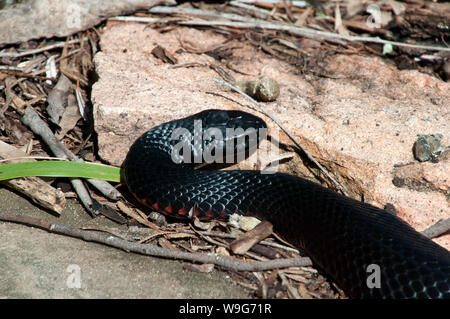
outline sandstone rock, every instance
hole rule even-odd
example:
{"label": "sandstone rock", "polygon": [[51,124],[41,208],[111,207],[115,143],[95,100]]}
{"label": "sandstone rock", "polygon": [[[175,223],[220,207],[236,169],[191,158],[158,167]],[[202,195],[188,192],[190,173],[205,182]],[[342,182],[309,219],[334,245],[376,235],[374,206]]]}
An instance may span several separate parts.
{"label": "sandstone rock", "polygon": [[[265,108],[269,111],[300,140],[310,153],[338,179],[351,196],[381,207],[389,203],[395,207],[399,216],[420,231],[439,220],[450,216],[447,197],[449,180],[448,159],[438,167],[433,163],[422,163],[429,180],[435,180],[445,185],[426,190],[394,186],[395,167],[414,162],[412,146],[418,134],[442,133],[442,145],[449,145],[450,117],[448,110],[450,103],[450,84],[416,71],[399,71],[386,60],[355,55],[334,55],[320,62],[331,76],[327,77],[304,76],[293,66],[268,56],[244,42],[238,43],[234,39],[233,62],[241,72],[253,76],[247,76],[228,70],[237,81],[246,80],[267,76],[276,79],[280,86],[280,95],[275,102],[264,103]],[[123,24],[108,27],[101,39],[102,51],[95,56],[95,63],[99,78],[92,91],[95,121],[100,155],[108,162],[120,165],[133,141],[142,133],[160,123],[179,118],[210,108],[239,109],[255,113],[254,108],[242,97],[217,84],[212,78],[219,76],[207,65],[219,63],[209,55],[188,53],[181,48],[179,39],[199,49],[206,49],[225,42],[226,38],[221,34],[189,28],[176,28],[170,32],[160,33],[141,24]],[[195,62],[197,66],[176,68],[154,57],[151,52],[157,45],[161,45],[177,58],[179,64]],[[280,166],[280,170],[312,177],[311,170],[304,167],[297,157]],[[450,249],[450,235],[435,240]],[[277,131],[271,120],[259,114],[268,124],[272,133]],[[280,133],[281,142],[293,145],[286,137]],[[441,188],[447,188],[447,195]]]}

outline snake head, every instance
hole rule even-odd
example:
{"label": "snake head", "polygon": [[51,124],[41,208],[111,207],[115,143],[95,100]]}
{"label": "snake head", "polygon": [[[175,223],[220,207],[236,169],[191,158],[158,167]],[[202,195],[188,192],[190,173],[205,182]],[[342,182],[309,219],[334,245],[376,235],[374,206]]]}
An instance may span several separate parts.
{"label": "snake head", "polygon": [[201,135],[202,133],[201,143],[194,144],[194,150],[196,144],[203,157],[203,163],[233,164],[243,160],[255,152],[258,147],[260,141],[267,137],[267,125],[261,118],[242,111],[233,110],[229,111],[212,109],[198,113],[192,117],[197,119],[201,119]]}

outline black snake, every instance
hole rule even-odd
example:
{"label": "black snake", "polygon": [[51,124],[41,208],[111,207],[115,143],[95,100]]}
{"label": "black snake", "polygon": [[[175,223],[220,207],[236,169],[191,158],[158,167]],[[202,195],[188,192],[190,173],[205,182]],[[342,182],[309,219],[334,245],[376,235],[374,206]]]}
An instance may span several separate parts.
{"label": "black snake", "polygon": [[[207,110],[191,116],[159,125],[141,136],[131,147],[123,164],[121,172],[123,181],[138,200],[149,207],[177,217],[188,217],[189,212],[201,218],[225,218],[231,214],[251,215],[272,222],[275,231],[307,253],[316,265],[341,287],[352,298],[450,298],[450,255],[448,251],[416,231],[406,223],[386,211],[341,195],[308,180],[282,173],[262,174],[258,171],[242,170],[205,170],[195,169],[199,163],[177,162],[187,156],[195,156],[213,146],[217,149],[225,146],[226,141],[234,140],[233,151],[239,154],[254,141],[248,133],[267,126],[262,119],[241,111]],[[201,123],[200,137],[211,127],[222,132],[223,141],[211,134],[199,141],[199,132],[195,133],[195,123]],[[180,157],[172,157],[172,151],[182,142],[193,142],[187,152],[179,152]],[[243,134],[233,135],[227,134],[227,127],[239,127],[245,130]],[[185,134],[173,139],[172,134],[176,128],[184,128]],[[378,277],[369,277],[378,272]]]}

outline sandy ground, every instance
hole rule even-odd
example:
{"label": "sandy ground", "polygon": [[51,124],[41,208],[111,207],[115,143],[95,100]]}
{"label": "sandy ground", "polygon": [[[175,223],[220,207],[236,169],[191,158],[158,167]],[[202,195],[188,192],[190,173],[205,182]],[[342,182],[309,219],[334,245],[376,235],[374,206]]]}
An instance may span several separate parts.
{"label": "sandy ground", "polygon": [[[0,298],[249,298],[249,293],[233,282],[226,273],[215,270],[211,273],[198,273],[185,270],[182,262],[155,258],[126,252],[113,248],[60,235],[52,234],[40,229],[18,224],[0,222]],[[25,199],[4,188],[0,188],[0,211],[27,215],[71,226],[104,226],[117,227],[117,225],[102,217],[92,219],[75,200],[69,200],[61,217],[55,217],[46,212],[42,211]]]}

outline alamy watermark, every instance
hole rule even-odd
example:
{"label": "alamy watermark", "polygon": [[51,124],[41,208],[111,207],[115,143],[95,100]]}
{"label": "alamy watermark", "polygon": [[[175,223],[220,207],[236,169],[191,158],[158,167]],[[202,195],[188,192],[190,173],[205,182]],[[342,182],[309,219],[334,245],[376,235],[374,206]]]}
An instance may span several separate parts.
{"label": "alamy watermark", "polygon": [[381,288],[381,269],[379,265],[377,264],[371,264],[367,266],[366,271],[366,272],[370,274],[367,276],[366,283],[367,287],[372,289],[373,288]]}
{"label": "alamy watermark", "polygon": [[69,273],[69,275],[66,280],[66,286],[71,289],[77,289],[81,288],[81,269],[79,265],[75,264],[69,264],[65,271]]}
{"label": "alamy watermark", "polygon": [[88,10],[82,6],[79,5],[75,3],[68,3],[66,7],[66,20],[65,22],[67,27],[71,29],[78,29],[82,28],[82,17],[88,13]]}

